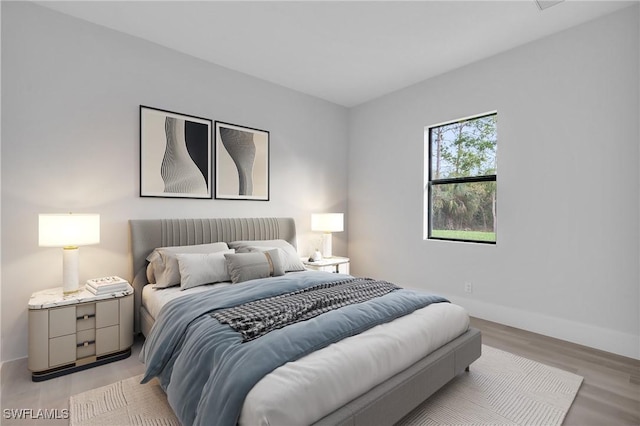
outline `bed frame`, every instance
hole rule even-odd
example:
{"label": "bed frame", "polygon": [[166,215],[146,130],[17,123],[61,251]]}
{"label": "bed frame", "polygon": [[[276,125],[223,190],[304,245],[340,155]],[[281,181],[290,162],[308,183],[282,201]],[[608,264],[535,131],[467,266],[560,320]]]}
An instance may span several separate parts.
{"label": "bed frame", "polygon": [[[470,364],[481,356],[481,336],[478,330],[470,328],[467,332],[422,359],[418,362],[318,421],[314,425],[391,425],[398,421],[457,375],[468,369]],[[135,308],[134,317],[135,331],[147,335],[155,320],[141,304],[142,289],[147,283],[146,275],[147,257],[155,248],[160,247],[251,240],[284,239],[296,247],[296,234],[295,223],[292,218],[213,218],[209,219],[160,219],[130,220],[131,246],[133,269],[134,304]]]}

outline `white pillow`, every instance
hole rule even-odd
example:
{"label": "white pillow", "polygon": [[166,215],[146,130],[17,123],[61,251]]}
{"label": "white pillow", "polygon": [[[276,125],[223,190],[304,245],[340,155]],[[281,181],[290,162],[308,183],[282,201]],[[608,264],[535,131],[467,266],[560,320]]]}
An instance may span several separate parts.
{"label": "white pillow", "polygon": [[237,253],[250,252],[252,247],[255,248],[260,247],[269,249],[272,248],[278,248],[282,250],[280,253],[285,271],[285,272],[296,271],[304,271],[305,268],[295,248],[285,240],[278,239],[276,240],[264,240],[242,241],[237,241],[228,243],[231,248],[235,249]]}
{"label": "white pillow", "polygon": [[180,253],[176,254],[181,278],[180,285],[182,291],[197,286],[227,281],[231,280],[228,272],[225,258],[225,254],[232,254],[236,251],[232,249],[213,253]]}
{"label": "white pillow", "polygon": [[178,262],[176,256],[177,253],[214,253],[229,250],[227,244],[223,242],[216,243],[195,245],[166,247],[157,248],[146,258],[153,266],[153,276],[155,280],[154,288],[164,288],[180,284],[180,274]]}
{"label": "white pillow", "polygon": [[154,264],[153,263],[149,263],[147,266],[146,271],[147,282],[153,284],[155,284]]}

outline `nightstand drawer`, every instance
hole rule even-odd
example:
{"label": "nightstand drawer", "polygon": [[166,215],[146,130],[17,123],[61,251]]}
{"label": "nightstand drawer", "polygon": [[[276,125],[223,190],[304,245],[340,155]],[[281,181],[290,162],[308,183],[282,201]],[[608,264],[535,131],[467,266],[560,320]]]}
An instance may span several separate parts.
{"label": "nightstand drawer", "polygon": [[101,328],[115,325],[119,324],[119,300],[111,300],[99,302],[96,303],[96,322],[95,324],[96,328]]}
{"label": "nightstand drawer", "polygon": [[96,319],[95,320],[96,312],[96,305],[93,303],[87,303],[89,304],[79,305],[76,308],[76,331],[95,329]]}
{"label": "nightstand drawer", "polygon": [[76,336],[76,356],[78,360],[91,356],[96,356],[96,333],[95,329],[79,331]]}
{"label": "nightstand drawer", "polygon": [[54,338],[49,340],[49,366],[53,367],[66,364],[74,363],[76,359],[76,336],[74,334]]}
{"label": "nightstand drawer", "polygon": [[82,346],[78,346],[76,350],[76,355],[78,363],[86,358],[90,358],[89,362],[94,362],[96,354],[96,343],[84,345]]}
{"label": "nightstand drawer", "polygon": [[98,356],[112,352],[118,351],[120,347],[119,340],[119,325],[114,326],[96,329],[96,355]]}
{"label": "nightstand drawer", "polygon": [[71,307],[50,309],[49,313],[49,338],[53,338],[66,335],[73,334],[76,332],[76,306]]}
{"label": "nightstand drawer", "polygon": [[88,343],[86,342],[93,343],[94,343],[96,339],[96,330],[94,329],[89,329],[91,330],[86,330],[78,332],[76,335],[76,342],[78,345]]}

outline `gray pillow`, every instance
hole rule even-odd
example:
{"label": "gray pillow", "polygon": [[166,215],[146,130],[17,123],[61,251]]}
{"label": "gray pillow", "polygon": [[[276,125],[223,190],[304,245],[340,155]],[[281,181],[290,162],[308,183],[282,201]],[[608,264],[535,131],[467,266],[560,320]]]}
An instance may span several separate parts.
{"label": "gray pillow", "polygon": [[228,247],[235,249],[237,253],[243,253],[250,252],[253,247],[277,248],[282,249],[283,256],[282,261],[285,272],[296,271],[304,271],[305,268],[295,248],[285,240],[278,239],[276,240],[263,240],[241,241],[230,242]]}
{"label": "gray pillow", "polygon": [[284,269],[278,249],[261,252],[240,253],[230,254],[223,254],[226,260],[228,273],[229,273],[232,283],[238,283],[250,280],[267,277],[284,275]]}
{"label": "gray pillow", "polygon": [[180,275],[181,279],[180,284],[181,290],[185,290],[191,288],[202,285],[215,283],[229,281],[230,279],[226,264],[226,260],[223,254],[234,253],[233,249],[221,252],[207,253],[180,253],[176,254],[179,266]]}
{"label": "gray pillow", "polygon": [[[225,242],[216,243],[182,246],[176,246],[156,248],[147,258],[152,266],[153,272],[152,276],[155,278],[154,288],[164,288],[180,284],[180,272],[176,253],[213,253],[228,250],[229,248]],[[150,274],[148,267],[147,273],[148,279]]]}

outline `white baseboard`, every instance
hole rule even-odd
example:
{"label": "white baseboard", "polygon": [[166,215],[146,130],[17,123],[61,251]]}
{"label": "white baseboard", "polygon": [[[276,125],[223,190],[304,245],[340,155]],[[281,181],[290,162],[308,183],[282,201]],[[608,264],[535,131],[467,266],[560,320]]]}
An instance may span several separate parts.
{"label": "white baseboard", "polygon": [[616,354],[631,358],[640,360],[640,336],[569,320],[536,313],[488,303],[468,298],[456,297],[447,297],[451,302],[465,307],[471,316],[529,331]]}

